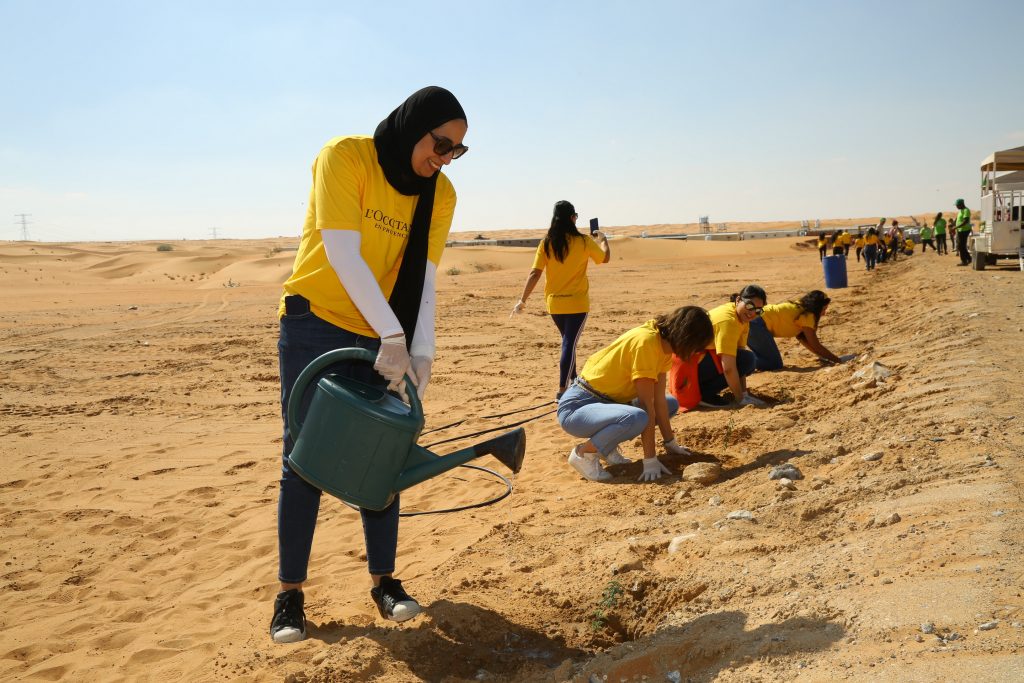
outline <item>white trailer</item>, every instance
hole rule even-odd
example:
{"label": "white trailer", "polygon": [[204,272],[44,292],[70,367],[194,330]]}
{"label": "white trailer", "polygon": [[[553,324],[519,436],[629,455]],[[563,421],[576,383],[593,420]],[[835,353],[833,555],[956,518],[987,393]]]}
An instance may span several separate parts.
{"label": "white trailer", "polygon": [[980,231],[974,235],[971,243],[972,265],[975,270],[983,270],[985,266],[995,264],[999,258],[1019,259],[1021,270],[1024,270],[1024,183],[1024,146],[993,153],[982,162],[981,219]]}

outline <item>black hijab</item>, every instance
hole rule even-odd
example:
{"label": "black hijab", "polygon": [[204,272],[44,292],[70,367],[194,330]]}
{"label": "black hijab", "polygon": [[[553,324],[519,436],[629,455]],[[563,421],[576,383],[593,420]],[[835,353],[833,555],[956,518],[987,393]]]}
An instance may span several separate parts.
{"label": "black hijab", "polygon": [[429,86],[414,93],[377,126],[374,136],[374,141],[379,163],[389,184],[403,195],[419,195],[416,205],[405,251],[389,304],[401,324],[406,337],[407,346],[411,347],[418,315],[426,266],[428,241],[435,189],[438,173],[426,178],[420,176],[412,169],[411,158],[413,148],[431,130],[453,119],[466,119],[466,114],[457,99],[448,90],[435,86]]}

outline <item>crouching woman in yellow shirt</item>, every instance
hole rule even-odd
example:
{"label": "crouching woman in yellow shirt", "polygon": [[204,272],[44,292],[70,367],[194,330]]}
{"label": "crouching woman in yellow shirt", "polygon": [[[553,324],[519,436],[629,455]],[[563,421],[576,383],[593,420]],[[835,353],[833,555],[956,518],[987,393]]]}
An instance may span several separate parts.
{"label": "crouching woman in yellow shirt", "polygon": [[754,353],[756,369],[763,371],[779,370],[783,368],[783,359],[774,338],[782,337],[795,338],[806,348],[823,360],[832,363],[842,363],[841,359],[826,348],[817,338],[816,331],[821,317],[826,311],[830,301],[827,295],[819,290],[812,290],[799,299],[776,304],[765,305],[761,316],[750,321],[747,346]]}
{"label": "crouching woman in yellow shirt", "polygon": [[655,451],[655,425],[660,429],[666,452],[684,456],[690,452],[676,442],[670,422],[678,407],[677,399],[666,395],[667,373],[671,366],[673,353],[683,359],[688,359],[713,341],[713,328],[707,312],[697,306],[685,306],[628,331],[610,345],[591,356],[576,379],[559,400],[557,415],[560,426],[569,434],[587,440],[570,450],[567,462],[585,478],[592,481],[607,481],[613,476],[602,467],[600,459],[612,465],[632,462],[621,454],[618,445],[640,435],[644,451],[643,470],[638,481],[652,481],[670,472],[657,458]]}
{"label": "crouching woman in yellow shirt", "polygon": [[[713,325],[714,335],[707,345],[708,352],[698,365],[698,379],[701,395],[700,406],[713,409],[739,407],[744,405],[765,406],[764,402],[746,393],[746,377],[755,372],[755,355],[746,348],[750,321],[759,316],[767,302],[767,296],[763,288],[755,284],[748,284],[737,294],[731,295],[730,302],[714,308],[709,313]],[[719,394],[727,387],[731,390],[733,398],[731,402]]]}

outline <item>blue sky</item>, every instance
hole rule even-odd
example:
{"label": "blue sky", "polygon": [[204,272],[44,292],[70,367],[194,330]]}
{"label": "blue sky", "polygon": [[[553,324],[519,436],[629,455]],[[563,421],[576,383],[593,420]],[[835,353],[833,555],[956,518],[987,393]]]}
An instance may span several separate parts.
{"label": "blue sky", "polygon": [[298,235],[309,190],[311,163],[323,141],[341,134],[371,134],[379,120],[418,87],[443,84],[458,96],[469,116],[468,154],[447,169],[460,197],[453,229],[545,228],[555,200],[572,200],[583,217],[599,216],[603,225],[693,222],[705,214],[714,222],[889,215],[948,209],[959,195],[978,206],[978,163],[993,150],[1024,145],[1024,55],[1020,51],[1024,3],[1014,0],[964,2],[644,2],[345,2],[0,0],[0,94],[0,239],[21,239],[18,213],[29,213],[29,237],[44,240],[208,238]]}

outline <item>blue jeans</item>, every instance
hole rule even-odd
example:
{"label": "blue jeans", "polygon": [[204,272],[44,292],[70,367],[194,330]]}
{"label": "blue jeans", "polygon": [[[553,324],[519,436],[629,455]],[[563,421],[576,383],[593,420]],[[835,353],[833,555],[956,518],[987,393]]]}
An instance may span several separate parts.
{"label": "blue jeans", "polygon": [[[286,412],[291,390],[298,376],[307,365],[322,354],[339,348],[358,347],[376,352],[380,343],[379,339],[361,336],[338,327],[309,313],[282,316],[278,343],[282,415],[284,421],[282,477],[280,481],[278,510],[279,580],[285,583],[301,583],[305,581],[321,495],[321,491],[304,480],[291,469],[287,458],[294,445],[289,431]],[[397,494],[391,505],[383,511],[361,510],[369,574],[376,575],[393,574],[397,547],[399,516],[399,498]],[[339,374],[382,388],[387,384],[369,363],[354,361],[335,364],[320,374]],[[301,414],[306,414],[318,379],[310,383],[301,405]]]}
{"label": "blue jeans", "polygon": [[576,363],[576,348],[588,314],[584,313],[562,314],[551,314],[551,317],[559,331],[562,339],[559,367],[559,386],[560,390],[566,387],[577,376]]}
{"label": "blue jeans", "polygon": [[878,254],[878,247],[874,244],[865,246],[864,253],[866,268],[869,271],[874,269],[876,265]]}
{"label": "blue jeans", "polygon": [[[707,353],[698,365],[698,380],[702,398],[713,395],[717,395],[729,385],[724,373],[720,373],[709,352]],[[736,360],[737,368],[741,377],[747,377],[754,372],[756,362],[754,353],[746,349],[737,349]],[[737,400],[743,397],[733,397]]]}
{"label": "blue jeans", "polygon": [[774,337],[761,317],[757,317],[750,322],[747,346],[754,353],[756,370],[771,371],[783,369],[783,360]]}
{"label": "blue jeans", "polygon": [[[574,383],[567,389],[558,403],[557,418],[560,425],[569,435],[589,439],[603,456],[613,451],[619,444],[640,435],[648,423],[648,416],[645,410],[639,407],[637,399],[630,404],[613,403],[598,397]],[[675,415],[679,407],[678,401],[672,396],[666,396],[669,417]]]}

